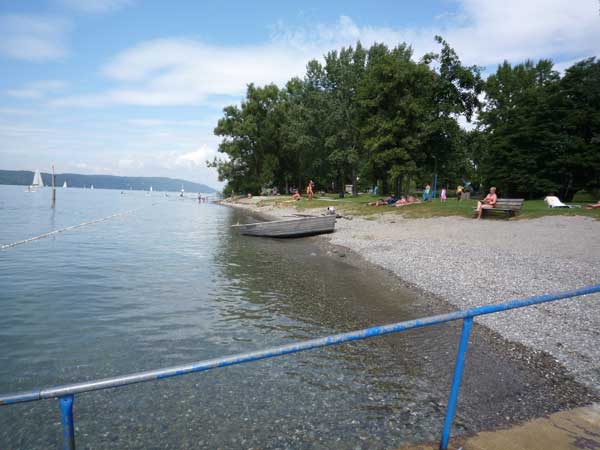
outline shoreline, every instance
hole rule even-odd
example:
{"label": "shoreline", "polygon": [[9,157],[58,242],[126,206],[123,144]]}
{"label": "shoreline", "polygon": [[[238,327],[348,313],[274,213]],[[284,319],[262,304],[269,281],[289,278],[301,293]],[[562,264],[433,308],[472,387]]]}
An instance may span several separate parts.
{"label": "shoreline", "polygon": [[[401,216],[378,214],[374,220],[355,217],[351,220],[338,220],[334,234],[320,236],[321,241],[349,250],[358,257],[395,275],[403,284],[424,294],[434,308],[439,300],[452,308],[462,309],[536,295],[558,292],[599,283],[595,268],[600,267],[600,243],[594,240],[600,233],[600,223],[591,218],[559,216],[519,221],[477,221],[456,217],[442,217],[426,219],[406,219]],[[476,318],[475,322],[506,343],[505,348],[522,355],[528,350],[546,362],[533,364],[538,367],[547,367],[552,360],[565,369],[565,374],[590,389],[597,397],[600,393],[600,348],[593,348],[592,344],[600,339],[600,294],[595,294],[550,304],[540,305]],[[260,198],[221,201],[223,205],[244,209],[267,220],[284,218],[296,212],[294,207],[257,206]]]}

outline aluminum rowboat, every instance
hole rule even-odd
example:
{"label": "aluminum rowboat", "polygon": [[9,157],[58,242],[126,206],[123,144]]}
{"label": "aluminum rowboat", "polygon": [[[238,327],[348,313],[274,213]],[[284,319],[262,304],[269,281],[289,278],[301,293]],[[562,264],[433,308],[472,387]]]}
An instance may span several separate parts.
{"label": "aluminum rowboat", "polygon": [[247,224],[231,225],[236,228],[244,235],[284,238],[308,236],[313,235],[333,232],[336,219],[334,215],[329,216],[311,217],[303,217],[294,219],[262,222]]}

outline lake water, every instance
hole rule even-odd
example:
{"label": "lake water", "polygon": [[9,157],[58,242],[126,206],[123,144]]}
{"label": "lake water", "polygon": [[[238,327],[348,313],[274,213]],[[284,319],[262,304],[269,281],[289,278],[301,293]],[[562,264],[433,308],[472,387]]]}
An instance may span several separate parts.
{"label": "lake water", "polygon": [[[50,209],[51,189],[25,194],[22,187],[0,186],[0,246],[57,229],[136,208],[133,213],[0,251],[0,394],[118,375],[206,359],[430,314],[432,310],[390,275],[326,250],[320,238],[277,240],[238,236],[229,225],[249,219],[244,213],[221,206],[155,193],[73,189],[58,190],[56,209]],[[340,346],[129,387],[78,395],[75,400],[77,448],[226,448],[395,448],[404,443],[436,439],[441,426],[459,330],[454,324]],[[469,352],[468,367],[476,367],[467,375],[460,403],[457,429],[472,431],[490,424],[510,401],[510,394],[534,386],[540,381],[515,362],[507,359],[482,342],[476,342]],[[62,443],[59,408],[55,399],[0,408],[0,449],[58,449]],[[509,386],[504,390],[495,387],[498,376]]]}

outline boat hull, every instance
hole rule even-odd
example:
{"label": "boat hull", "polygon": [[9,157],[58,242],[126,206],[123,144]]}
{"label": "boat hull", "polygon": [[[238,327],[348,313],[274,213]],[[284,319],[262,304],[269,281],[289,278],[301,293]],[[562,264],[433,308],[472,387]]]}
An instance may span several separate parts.
{"label": "boat hull", "polygon": [[334,232],[336,216],[323,216],[321,217],[305,217],[296,219],[266,222],[261,222],[249,224],[235,225],[233,227],[238,229],[240,233],[244,235],[280,238],[286,238],[301,237]]}

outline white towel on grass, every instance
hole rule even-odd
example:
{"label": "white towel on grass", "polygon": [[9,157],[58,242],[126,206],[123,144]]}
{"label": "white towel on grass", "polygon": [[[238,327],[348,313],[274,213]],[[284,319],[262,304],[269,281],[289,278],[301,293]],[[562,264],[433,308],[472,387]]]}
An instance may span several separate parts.
{"label": "white towel on grass", "polygon": [[544,200],[548,205],[551,208],[569,208],[570,206],[565,204],[560,201],[558,197],[554,196],[547,196]]}

